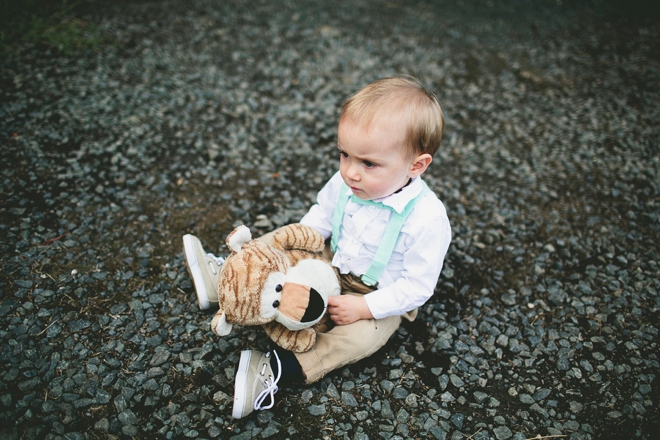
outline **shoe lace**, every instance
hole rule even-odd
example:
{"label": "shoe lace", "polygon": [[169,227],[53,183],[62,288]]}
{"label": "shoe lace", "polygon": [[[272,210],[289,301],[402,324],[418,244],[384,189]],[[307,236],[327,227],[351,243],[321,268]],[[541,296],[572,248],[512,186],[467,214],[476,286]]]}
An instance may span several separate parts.
{"label": "shoe lace", "polygon": [[[254,402],[254,410],[263,410],[272,408],[274,404],[274,395],[278,390],[277,384],[281,376],[281,371],[282,369],[279,357],[276,351],[273,351],[277,364],[277,377],[274,378],[270,375],[265,378],[257,377],[263,384],[264,388],[257,396]],[[263,406],[263,402],[270,396],[270,404]]]}
{"label": "shoe lace", "polygon": [[211,253],[207,253],[207,257],[210,259],[207,262],[210,268],[214,275],[217,275],[218,273],[216,269],[216,265],[218,268],[222,267],[222,266],[224,262],[224,258],[215,256]]}

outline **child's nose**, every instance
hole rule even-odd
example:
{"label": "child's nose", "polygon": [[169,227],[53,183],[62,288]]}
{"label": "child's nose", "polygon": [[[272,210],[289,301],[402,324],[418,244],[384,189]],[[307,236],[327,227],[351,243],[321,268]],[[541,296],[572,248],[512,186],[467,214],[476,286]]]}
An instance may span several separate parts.
{"label": "child's nose", "polygon": [[350,179],[355,181],[359,180],[359,170],[357,165],[355,164],[349,164],[346,171],[346,176]]}

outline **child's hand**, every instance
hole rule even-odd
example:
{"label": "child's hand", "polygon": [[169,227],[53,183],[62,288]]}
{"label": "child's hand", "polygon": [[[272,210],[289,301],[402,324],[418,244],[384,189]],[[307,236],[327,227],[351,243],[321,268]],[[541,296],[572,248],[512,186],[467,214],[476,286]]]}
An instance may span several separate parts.
{"label": "child's hand", "polygon": [[372,319],[373,317],[369,309],[365,300],[362,296],[345,295],[329,297],[328,302],[328,313],[335,324],[340,325],[344,325],[352,323],[362,319]]}

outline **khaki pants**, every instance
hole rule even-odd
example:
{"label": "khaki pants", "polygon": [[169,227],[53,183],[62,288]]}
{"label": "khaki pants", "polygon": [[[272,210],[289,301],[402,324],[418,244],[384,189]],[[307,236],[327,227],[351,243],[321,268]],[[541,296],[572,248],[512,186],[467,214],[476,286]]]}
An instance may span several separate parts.
{"label": "khaki pants", "polygon": [[[306,381],[309,385],[319,380],[332,371],[370,356],[384,346],[400,325],[403,318],[413,322],[417,315],[417,308],[400,316],[393,316],[380,319],[361,320],[347,325],[337,325],[326,333],[318,333],[315,344],[309,351],[302,353],[294,353],[301,366]],[[363,284],[357,277],[350,275],[341,275],[341,294],[363,295],[375,290]],[[272,232],[258,238],[267,243],[272,242]],[[327,244],[323,254],[331,260],[333,254]]]}

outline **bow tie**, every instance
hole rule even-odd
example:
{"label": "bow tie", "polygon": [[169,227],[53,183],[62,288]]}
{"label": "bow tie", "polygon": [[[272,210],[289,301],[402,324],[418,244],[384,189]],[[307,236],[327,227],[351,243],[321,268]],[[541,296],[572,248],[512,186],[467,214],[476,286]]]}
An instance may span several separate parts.
{"label": "bow tie", "polygon": [[351,202],[363,205],[377,207],[382,209],[386,209],[397,212],[396,211],[392,206],[386,205],[381,202],[375,202],[372,200],[365,200],[358,197],[352,194],[350,198]]}
{"label": "bow tie", "polygon": [[[354,203],[381,208],[382,209],[387,209],[396,213],[399,213],[393,206],[386,205],[381,202],[375,202],[371,200],[367,200],[361,199],[353,194],[350,196],[350,200]],[[406,184],[401,188],[393,194],[397,194],[405,188],[413,181],[411,177]]]}

